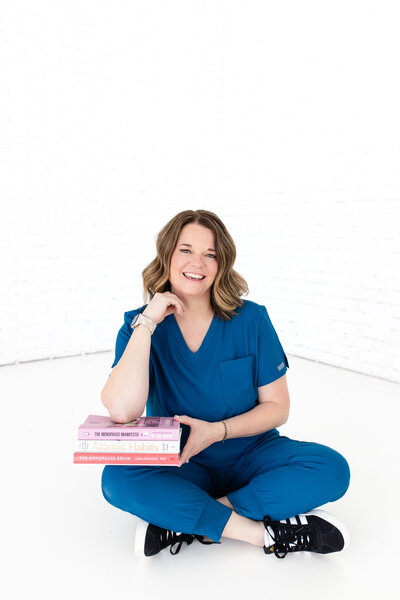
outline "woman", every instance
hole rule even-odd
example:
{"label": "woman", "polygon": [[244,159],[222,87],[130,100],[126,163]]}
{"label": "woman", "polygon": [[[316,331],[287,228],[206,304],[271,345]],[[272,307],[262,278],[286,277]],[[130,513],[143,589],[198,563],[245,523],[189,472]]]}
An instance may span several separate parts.
{"label": "woman", "polygon": [[233,268],[236,255],[235,243],[218,216],[206,210],[186,210],[173,217],[160,232],[157,239],[157,258],[143,270],[144,297],[150,296],[150,303],[125,313],[124,323],[118,334],[113,369],[102,391],[101,400],[114,421],[124,423],[141,416],[146,408],[146,416],[173,416],[183,425],[179,467],[106,465],[101,478],[104,498],[113,505],[138,517],[135,545],[136,555],[151,556],[168,546],[175,555],[184,542],[218,543],[222,536],[264,547],[264,552],[282,558],[289,552],[304,551],[327,553],[343,550],[350,540],[344,525],[327,512],[313,509],[343,496],[349,485],[350,473],[348,463],[341,454],[324,445],[289,439],[275,429],[287,421],[290,401],[285,372],[289,364],[265,307],[239,297],[248,291],[246,282]]}

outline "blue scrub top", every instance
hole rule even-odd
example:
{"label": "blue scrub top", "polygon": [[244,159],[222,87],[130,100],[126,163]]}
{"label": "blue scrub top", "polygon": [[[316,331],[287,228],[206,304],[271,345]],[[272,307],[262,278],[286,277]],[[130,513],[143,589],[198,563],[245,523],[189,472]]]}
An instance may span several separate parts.
{"label": "blue scrub top", "polygon": [[[271,383],[285,374],[289,364],[265,306],[243,299],[243,305],[235,308],[236,315],[228,322],[215,315],[199,349],[195,353],[188,348],[173,312],[163,319],[152,334],[149,367],[149,392],[146,408],[146,416],[165,416],[184,415],[212,422],[232,417],[249,411],[258,404],[258,387]],[[262,437],[270,432],[253,436],[227,439],[224,443],[218,441],[195,456],[199,463],[227,467],[234,463]],[[124,313],[124,323],[117,335],[114,366],[118,363],[132,334],[131,323],[136,314],[145,310],[147,305]],[[190,433],[190,427],[182,424],[181,451]]]}

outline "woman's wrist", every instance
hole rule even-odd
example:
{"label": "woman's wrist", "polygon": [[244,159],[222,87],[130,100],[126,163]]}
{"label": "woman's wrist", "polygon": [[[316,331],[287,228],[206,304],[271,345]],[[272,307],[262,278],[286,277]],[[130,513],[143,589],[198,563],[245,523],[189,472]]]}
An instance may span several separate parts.
{"label": "woman's wrist", "polygon": [[[213,422],[212,424],[214,428],[214,434],[215,440],[216,442],[223,441],[225,437],[225,432],[226,430],[223,422],[221,421],[216,421],[218,422]],[[229,437],[229,427],[228,429],[228,433],[227,437]],[[225,422],[226,424],[226,419]]]}

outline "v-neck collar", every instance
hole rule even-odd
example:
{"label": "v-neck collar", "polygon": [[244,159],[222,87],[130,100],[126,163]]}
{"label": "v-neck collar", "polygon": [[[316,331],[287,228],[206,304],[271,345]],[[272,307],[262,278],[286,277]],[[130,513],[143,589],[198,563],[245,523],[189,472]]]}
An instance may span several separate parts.
{"label": "v-neck collar", "polygon": [[191,351],[186,342],[173,312],[167,319],[170,319],[172,329],[174,333],[177,343],[177,348],[181,356],[188,362],[198,364],[205,358],[207,359],[206,353],[217,326],[217,317],[214,312],[213,318],[200,346],[196,352]]}

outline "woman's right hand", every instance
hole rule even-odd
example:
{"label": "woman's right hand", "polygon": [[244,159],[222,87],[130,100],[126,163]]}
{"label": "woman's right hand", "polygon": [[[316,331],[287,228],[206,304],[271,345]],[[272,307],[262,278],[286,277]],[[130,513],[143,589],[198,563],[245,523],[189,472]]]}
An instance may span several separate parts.
{"label": "woman's right hand", "polygon": [[154,320],[158,324],[162,322],[165,317],[175,312],[180,315],[184,313],[185,308],[181,300],[174,294],[171,292],[167,291],[162,293],[156,293],[150,302],[146,307],[142,314]]}

